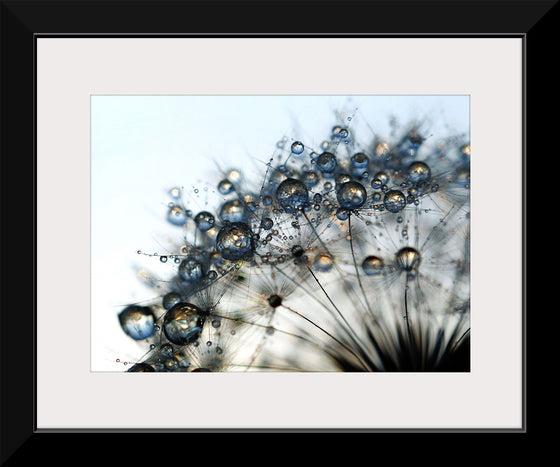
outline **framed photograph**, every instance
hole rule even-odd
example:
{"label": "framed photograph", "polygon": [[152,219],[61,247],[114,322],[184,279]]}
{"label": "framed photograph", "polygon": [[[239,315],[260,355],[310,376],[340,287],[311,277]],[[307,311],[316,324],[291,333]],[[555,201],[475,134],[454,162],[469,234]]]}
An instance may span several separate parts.
{"label": "framed photograph", "polygon": [[[45,436],[106,432],[139,435],[163,433],[527,433],[527,292],[526,287],[527,129],[546,129],[535,109],[528,115],[528,72],[543,86],[533,94],[542,97],[550,77],[535,53],[553,34],[555,2],[320,2],[201,5],[195,2],[6,2],[2,2],[3,119],[4,213],[15,215],[16,230],[3,228],[5,273],[34,247],[24,286],[20,275],[10,288],[3,279],[2,308],[2,322],[2,461],[26,459],[30,440],[46,443]],[[257,18],[272,17],[268,33],[247,18],[250,9]],[[236,21],[221,29],[213,22],[213,9]],[[351,25],[333,21],[340,15],[353,18]],[[383,15],[383,24],[365,20]]]}

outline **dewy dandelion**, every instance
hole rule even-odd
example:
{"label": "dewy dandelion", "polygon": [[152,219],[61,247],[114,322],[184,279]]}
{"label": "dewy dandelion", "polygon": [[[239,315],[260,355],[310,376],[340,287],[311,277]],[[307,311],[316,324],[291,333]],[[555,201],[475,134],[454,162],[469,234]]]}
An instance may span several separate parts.
{"label": "dewy dandelion", "polygon": [[190,210],[178,185],[170,189],[171,202],[163,215],[178,233],[179,243],[162,257],[173,271],[173,279],[164,283],[153,303],[124,307],[118,316],[124,333],[145,347],[145,355],[127,370],[131,372],[271,371],[469,371],[470,336],[470,143],[464,134],[433,141],[420,122],[401,127],[394,123],[391,135],[355,135],[350,118],[333,121],[333,129],[317,148],[312,141],[282,139],[277,145],[259,180],[252,183],[238,166],[216,174],[215,186],[223,201],[198,212]]}

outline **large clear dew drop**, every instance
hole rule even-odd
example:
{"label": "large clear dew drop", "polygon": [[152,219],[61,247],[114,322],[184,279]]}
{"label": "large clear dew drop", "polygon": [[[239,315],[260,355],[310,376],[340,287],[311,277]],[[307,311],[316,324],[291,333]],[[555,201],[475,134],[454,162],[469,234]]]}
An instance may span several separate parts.
{"label": "large clear dew drop", "polygon": [[216,250],[221,253],[222,258],[233,261],[250,259],[253,255],[255,248],[255,240],[254,235],[247,223],[239,222],[225,225],[218,233],[216,240]]}
{"label": "large clear dew drop", "polygon": [[337,199],[341,207],[347,209],[357,209],[364,205],[367,199],[367,192],[364,186],[358,182],[354,181],[349,181],[339,186],[337,190]]}
{"label": "large clear dew drop", "polygon": [[213,227],[215,223],[215,219],[213,215],[206,211],[202,211],[197,214],[194,219],[195,223],[197,227],[200,231],[205,232],[209,230]]}
{"label": "large clear dew drop", "polygon": [[383,202],[384,206],[389,212],[396,213],[400,211],[405,208],[406,204],[406,197],[401,191],[395,190],[386,191]]}
{"label": "large clear dew drop", "polygon": [[202,316],[203,314],[199,308],[192,304],[186,303],[179,303],[169,310],[164,317],[163,326],[163,330],[165,335],[169,341],[177,345],[186,345],[194,341],[200,335],[204,321]]}
{"label": "large clear dew drop", "polygon": [[151,337],[154,332],[155,317],[151,308],[142,306],[130,305],[123,310],[118,316],[120,324],[125,333],[133,339],[136,340],[142,340]]}
{"label": "large clear dew drop", "polygon": [[306,185],[302,182],[293,178],[288,178],[279,185],[276,191],[276,198],[280,205],[285,209],[296,210],[302,207],[308,200],[308,190]]}

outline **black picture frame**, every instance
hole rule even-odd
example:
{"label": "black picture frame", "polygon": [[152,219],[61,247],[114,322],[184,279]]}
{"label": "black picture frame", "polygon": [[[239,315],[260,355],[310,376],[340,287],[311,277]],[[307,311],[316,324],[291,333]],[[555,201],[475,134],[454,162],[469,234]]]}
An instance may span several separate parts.
{"label": "black picture frame", "polygon": [[[544,141],[555,140],[556,121],[543,112],[539,104],[556,109],[557,97],[554,91],[550,60],[558,23],[558,6],[556,1],[346,1],[266,1],[258,2],[236,1],[16,1],[1,1],[2,121],[1,153],[2,177],[2,247],[0,389],[0,443],[2,464],[19,465],[37,455],[55,460],[71,459],[64,446],[78,442],[88,446],[88,457],[101,461],[103,451],[95,453],[79,434],[91,434],[95,443],[105,443],[107,430],[77,429],[75,433],[56,430],[37,430],[35,416],[36,392],[35,380],[36,244],[35,218],[30,215],[31,205],[36,215],[35,178],[35,46],[38,37],[168,37],[172,36],[315,37],[521,37],[524,43],[524,226],[524,301],[525,337],[524,373],[525,411],[524,428],[514,433],[537,438],[541,428],[529,397],[535,393],[538,375],[526,369],[549,353],[531,350],[543,340],[530,337],[529,331],[538,318],[528,314],[528,227],[532,218],[538,225],[539,214],[527,210],[531,184],[535,186],[527,155],[532,150],[538,156]],[[138,430],[132,443],[140,447],[147,440],[157,446],[167,431]],[[205,430],[189,434],[246,433],[291,433],[297,430]],[[401,430],[324,430],[324,433],[394,434]],[[143,449],[126,453],[143,459]],[[14,186],[23,176],[28,186]],[[461,433],[478,433],[478,430],[449,430]],[[23,265],[23,272],[16,272],[15,265]],[[487,432],[509,433],[498,428]]]}

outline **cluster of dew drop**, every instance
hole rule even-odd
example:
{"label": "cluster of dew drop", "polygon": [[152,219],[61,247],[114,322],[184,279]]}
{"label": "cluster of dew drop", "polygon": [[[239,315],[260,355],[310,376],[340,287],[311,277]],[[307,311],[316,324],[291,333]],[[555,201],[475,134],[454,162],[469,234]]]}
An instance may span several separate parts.
{"label": "cluster of dew drop", "polygon": [[182,188],[171,188],[167,220],[181,231],[181,244],[172,246],[168,255],[157,255],[161,261],[173,264],[172,277],[157,282],[158,296],[151,304],[131,304],[118,314],[122,329],[131,338],[149,346],[144,356],[127,369],[132,372],[275,370],[300,371],[392,371],[437,369],[469,332],[469,294],[470,144],[464,135],[453,135],[434,143],[416,122],[402,128],[394,123],[390,136],[373,135],[363,145],[356,141],[351,128],[351,117],[345,117],[318,149],[301,142],[282,138],[256,183],[247,180],[239,169],[224,171],[215,186],[221,203],[195,213],[184,203]]}

